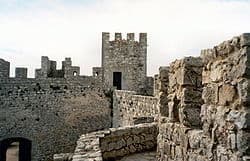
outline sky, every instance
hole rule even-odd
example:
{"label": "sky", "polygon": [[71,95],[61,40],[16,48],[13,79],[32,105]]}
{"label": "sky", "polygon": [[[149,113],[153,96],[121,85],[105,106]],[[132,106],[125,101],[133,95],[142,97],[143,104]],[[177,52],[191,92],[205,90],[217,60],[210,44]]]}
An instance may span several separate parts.
{"label": "sky", "polygon": [[147,32],[148,36],[148,75],[152,76],[157,73],[160,66],[166,66],[175,59],[179,59],[185,56],[199,56],[202,49],[210,48],[241,33],[250,32],[250,0],[0,0],[0,57],[11,62],[11,76],[14,76],[14,71],[15,67],[28,67],[28,77],[34,77],[34,70],[40,67],[41,56],[49,56],[49,58],[58,62],[58,68],[61,68],[61,62],[66,57],[72,57],[73,65],[80,66],[82,75],[91,75],[92,67],[97,66],[101,66],[101,32],[111,32],[111,40],[114,32],[122,32],[125,39],[126,33],[135,32],[137,40],[139,32]]}

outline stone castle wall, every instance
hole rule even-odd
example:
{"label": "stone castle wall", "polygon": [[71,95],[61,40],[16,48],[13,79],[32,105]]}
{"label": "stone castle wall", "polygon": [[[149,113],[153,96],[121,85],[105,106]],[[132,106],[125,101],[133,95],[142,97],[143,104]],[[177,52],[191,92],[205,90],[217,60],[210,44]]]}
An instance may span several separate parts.
{"label": "stone castle wall", "polygon": [[[250,34],[244,34],[239,37],[236,37],[217,46],[212,49],[204,50],[201,55],[203,66],[202,75],[200,69],[194,70],[190,70],[187,74],[184,67],[179,74],[173,74],[173,71],[178,73],[178,70],[172,70],[176,62],[170,65],[168,99],[173,98],[172,95],[176,95],[176,99],[169,103],[169,116],[161,118],[159,124],[158,147],[157,146],[158,158],[161,161],[198,161],[202,160],[207,161],[245,161],[249,160],[250,136],[249,132],[250,118],[248,106],[248,92],[249,90],[248,81],[249,56]],[[185,66],[197,66],[197,60],[192,59],[188,62],[186,57],[180,61]],[[178,85],[174,88],[174,84],[178,83],[178,79],[184,86],[183,88]],[[186,106],[181,110],[183,104],[191,103],[196,105]],[[199,88],[201,84],[201,77],[202,79],[203,88],[202,95]],[[190,90],[190,84],[193,89],[197,85],[199,90]],[[194,81],[184,78],[199,78]],[[193,107],[200,109],[197,111],[193,111]],[[187,112],[181,112],[186,108]],[[189,90],[185,92],[187,86]],[[198,123],[202,126],[197,127]],[[175,106],[175,102],[179,103]],[[192,93],[195,91],[199,93]]]}
{"label": "stone castle wall", "polygon": [[103,77],[104,85],[106,89],[113,88],[113,72],[121,72],[122,76],[121,83],[121,90],[128,90],[132,91],[134,90],[139,93],[143,93],[146,89],[145,90],[145,85],[147,81],[147,75],[146,71],[147,67],[147,37],[146,33],[140,33],[139,41],[135,41],[134,37],[134,33],[129,33],[126,40],[122,38],[121,33],[115,33],[115,40],[110,41],[110,33],[102,33],[102,57]]}
{"label": "stone castle wall", "polygon": [[[103,92],[102,93],[101,85],[96,84],[94,79],[90,77],[79,77],[74,79],[53,78],[39,79],[28,78],[30,79],[14,78],[0,79],[0,145],[2,140],[19,137],[27,139],[32,142],[32,160],[47,161],[53,160],[52,159],[53,154],[61,152],[73,152],[77,139],[81,134],[93,131],[100,130],[111,127],[111,109],[110,98],[107,98]],[[95,104],[97,100],[100,104]],[[96,111],[102,111],[101,113],[97,113]]]}
{"label": "stone castle wall", "polygon": [[113,127],[120,127],[125,126],[132,125],[145,122],[153,122],[159,112],[158,113],[157,102],[157,97],[136,95],[136,92],[131,91],[127,91],[115,90],[113,96]]}

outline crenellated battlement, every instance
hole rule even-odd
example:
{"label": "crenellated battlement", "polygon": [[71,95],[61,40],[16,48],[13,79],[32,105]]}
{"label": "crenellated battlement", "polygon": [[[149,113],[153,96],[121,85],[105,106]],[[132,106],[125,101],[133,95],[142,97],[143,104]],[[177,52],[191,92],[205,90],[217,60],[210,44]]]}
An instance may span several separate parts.
{"label": "crenellated battlement", "polygon": [[114,33],[114,40],[110,40],[110,33],[106,32],[102,32],[102,59],[103,75],[104,87],[107,91],[113,88],[125,90],[134,90],[139,93],[147,93],[145,92],[148,88],[144,86],[146,85],[148,80],[147,77],[147,33],[139,33],[139,40],[135,40],[135,33],[127,33],[127,38],[124,40],[121,33]]}
{"label": "crenellated battlement", "polygon": [[102,40],[107,43],[108,42],[135,42],[142,45],[145,44],[146,46],[147,40],[147,33],[139,33],[139,38],[136,42],[135,37],[135,33],[127,33],[127,34],[126,38],[124,38],[122,37],[122,33],[114,33],[114,38],[112,41],[110,38],[110,33],[108,32],[103,32],[102,35]]}

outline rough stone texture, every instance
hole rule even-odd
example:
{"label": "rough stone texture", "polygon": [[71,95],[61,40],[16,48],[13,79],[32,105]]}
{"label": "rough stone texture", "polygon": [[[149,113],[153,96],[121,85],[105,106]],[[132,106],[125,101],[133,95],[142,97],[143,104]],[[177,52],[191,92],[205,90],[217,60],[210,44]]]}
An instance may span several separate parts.
{"label": "rough stone texture", "polygon": [[[61,70],[56,70],[56,62],[51,60],[47,57],[42,57],[41,69],[36,70],[36,79],[26,79],[22,70],[17,78],[9,78],[9,63],[0,58],[0,148],[3,140],[11,138],[22,138],[32,142],[32,160],[47,161],[52,160],[52,154],[57,153],[54,157],[54,161],[88,161],[148,160],[154,160],[151,154],[149,158],[143,158],[148,151],[155,151],[157,142],[157,161],[250,161],[250,98],[249,93],[250,65],[249,61],[250,49],[250,34],[244,34],[231,40],[226,41],[212,49],[203,50],[200,58],[188,57],[171,63],[170,67],[161,67],[154,83],[151,78],[146,76],[146,34],[140,34],[140,41],[134,41],[134,34],[128,34],[127,40],[123,40],[120,33],[115,33],[115,41],[109,41],[109,33],[103,33],[102,60],[102,67],[93,67],[93,76],[79,76],[79,67],[72,66],[71,58],[67,58],[63,61]],[[113,88],[113,72],[123,72],[122,88],[135,91],[113,91],[113,110],[111,113],[110,100],[106,96],[112,93],[102,93],[103,84],[105,90]],[[79,134],[87,132],[92,132],[82,135],[78,141],[74,153],[63,153],[72,151]],[[152,88],[154,84],[154,97],[135,95],[139,94],[153,94]],[[111,126],[111,119],[114,128],[96,132],[90,131],[105,129]],[[150,122],[158,121],[158,125]]]}
{"label": "rough stone texture", "polygon": [[[113,96],[113,127],[119,127],[131,125],[138,124],[138,119],[141,118],[146,118],[149,120],[154,120],[154,118],[158,116],[157,99],[156,97],[146,96],[134,95],[137,93],[132,91],[127,91],[115,90]],[[144,121],[146,122],[148,122],[149,121]]]}
{"label": "rough stone texture", "polygon": [[[83,133],[91,132],[96,130],[100,130],[111,127],[111,100],[103,93],[102,86],[102,82],[94,76],[77,76],[71,77],[71,74],[64,73],[66,78],[47,78],[50,77],[59,76],[60,71],[56,70],[56,62],[50,60],[46,57],[42,57],[42,67],[39,78],[26,78],[27,76],[26,70],[22,68],[18,68],[16,71],[16,78],[9,78],[8,74],[9,62],[2,62],[0,70],[2,70],[5,75],[1,75],[0,80],[0,143],[6,139],[17,138],[24,138],[30,140],[32,144],[32,161],[51,161],[54,153],[68,152],[72,152],[75,146],[79,135]],[[75,70],[75,68],[71,66],[71,60],[66,57],[63,69],[65,71],[67,66],[73,70]],[[47,64],[51,70],[44,70]],[[96,111],[102,111],[101,113],[97,113]]]}
{"label": "rough stone texture", "polygon": [[[75,144],[80,134],[111,127],[111,111],[110,107],[111,105],[109,100],[100,89],[86,86],[78,80],[50,79],[43,80],[31,79],[16,79],[12,79],[0,80],[0,141],[1,141],[7,138],[20,137],[28,139],[32,141],[32,160],[47,161],[52,160],[52,155],[56,153],[67,152],[72,152],[75,146]],[[96,111],[102,111],[101,113],[97,113]]]}
{"label": "rough stone texture", "polygon": [[227,41],[226,41],[212,49],[203,50],[201,54],[203,61],[205,64],[203,72],[203,82],[204,88],[203,95],[203,99],[205,103],[202,107],[201,117],[202,118],[204,134],[212,137],[209,137],[210,146],[214,146],[211,150],[212,156],[211,156],[214,160],[220,158],[235,158],[235,160],[241,160],[244,155],[250,155],[250,121],[250,112],[248,107],[249,87],[248,85],[250,72],[249,71],[249,63],[250,47],[249,49],[250,34],[244,34]]}
{"label": "rough stone texture", "polygon": [[8,78],[9,77],[10,69],[10,63],[0,58],[0,78]]}
{"label": "rough stone texture", "polygon": [[73,153],[62,153],[60,154],[56,154],[53,156],[53,160],[56,161],[72,161]]}
{"label": "rough stone texture", "polygon": [[92,70],[92,76],[101,82],[104,80],[102,80],[103,78],[103,68],[101,67],[93,67]]}
{"label": "rough stone texture", "polygon": [[[219,45],[214,47],[213,49],[203,50],[201,55],[204,66],[202,74],[203,91],[202,96],[204,103],[202,106],[200,113],[202,129],[195,129],[194,127],[183,124],[181,120],[177,123],[175,118],[173,123],[168,122],[173,120],[173,116],[179,116],[177,115],[170,115],[170,118],[162,117],[159,122],[159,130],[157,150],[157,157],[159,161],[217,161],[242,161],[249,160],[250,146],[249,122],[250,118],[248,105],[249,99],[248,91],[249,91],[248,81],[249,70],[248,57],[250,54],[249,50],[250,34],[244,34],[239,37],[236,37]],[[178,77],[172,74],[170,70],[169,86],[172,87],[176,84],[173,80],[181,82],[189,86],[191,81],[186,80],[184,75]],[[199,102],[200,98],[200,94],[187,93],[187,91],[185,91],[180,94],[181,98],[188,96],[183,101],[188,101]],[[169,88],[169,98],[173,98],[171,90],[177,90],[178,88]],[[200,116],[192,115],[193,112],[189,114],[191,118]],[[194,92],[188,88],[188,92]],[[180,98],[178,102],[183,102]],[[175,99],[178,100],[178,94]],[[178,72],[178,70],[174,70],[174,72]],[[172,66],[176,64],[175,62]]]}
{"label": "rough stone texture", "polygon": [[134,41],[134,33],[129,33],[126,40],[122,38],[121,33],[115,33],[115,41],[110,41],[110,33],[102,33],[102,57],[103,77],[104,85],[106,90],[113,89],[113,72],[122,72],[121,89],[126,90],[135,91],[141,94],[144,94],[146,90],[145,85],[147,81],[147,58],[147,33],[140,33],[139,41]]}
{"label": "rough stone texture", "polygon": [[168,97],[169,119],[173,122],[179,122],[186,126],[200,126],[200,110],[202,102],[201,100],[202,88],[201,80],[202,72],[202,67],[203,67],[202,63],[201,58],[197,57],[186,57],[186,58],[179,60],[174,61],[170,66],[169,71],[169,80]]}
{"label": "rough stone texture", "polygon": [[160,67],[159,70],[158,81],[157,81],[159,85],[158,86],[158,90],[157,94],[155,94],[158,100],[158,106],[157,104],[159,111],[159,115],[162,116],[168,116],[169,111],[168,106],[168,99],[166,99],[168,95],[168,91],[169,77],[169,67]]}
{"label": "rough stone texture", "polygon": [[152,123],[148,124],[144,124],[133,126],[124,127],[116,128],[111,128],[108,130],[96,132],[91,133],[83,135],[80,138],[77,142],[77,146],[74,153],[73,157],[73,161],[100,161],[105,160],[103,161],[117,160],[121,157],[126,156],[130,154],[142,152],[150,150],[154,150],[156,147],[156,140],[158,132],[156,123]]}

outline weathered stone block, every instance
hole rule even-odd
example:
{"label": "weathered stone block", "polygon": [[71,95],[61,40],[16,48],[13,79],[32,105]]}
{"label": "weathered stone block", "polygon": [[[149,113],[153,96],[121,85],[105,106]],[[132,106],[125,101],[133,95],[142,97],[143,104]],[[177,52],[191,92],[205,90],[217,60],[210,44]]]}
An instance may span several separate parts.
{"label": "weathered stone block", "polygon": [[239,94],[239,97],[240,101],[244,104],[248,104],[246,105],[250,104],[250,79],[241,79],[238,83],[237,85],[237,89]]}
{"label": "weathered stone block", "polygon": [[158,97],[158,101],[159,111],[161,115],[161,116],[165,116],[167,117],[169,115],[168,102],[167,94],[162,92],[160,92]]}
{"label": "weathered stone block", "polygon": [[224,105],[222,106],[228,105],[233,102],[234,98],[235,100],[236,92],[236,88],[233,86],[229,84],[225,84],[221,86],[220,86],[218,90],[218,94],[219,100],[218,100],[219,105]]}
{"label": "weathered stone block", "polygon": [[233,110],[232,111],[231,110],[227,116],[227,119],[226,120],[230,122],[233,122],[237,127],[237,129],[250,129],[250,113],[248,112],[244,112]]}
{"label": "weathered stone block", "polygon": [[188,132],[188,139],[190,147],[190,148],[195,149],[196,149],[200,148],[200,144],[202,137],[203,131],[201,130],[192,130]]}
{"label": "weathered stone block", "polygon": [[203,88],[202,97],[202,98],[204,101],[204,103],[209,104],[216,104],[218,100],[218,86],[215,84],[209,84]]}
{"label": "weathered stone block", "polygon": [[180,98],[182,99],[181,102],[182,104],[193,103],[201,104],[202,102],[202,91],[198,90],[194,90],[193,88],[183,88],[183,90],[182,90]]}
{"label": "weathered stone block", "polygon": [[200,106],[189,104],[185,105],[182,105],[180,109],[179,108],[179,113],[180,123],[181,123],[186,126],[190,127],[194,126],[199,127],[201,124],[201,119],[200,114],[201,110]]}

